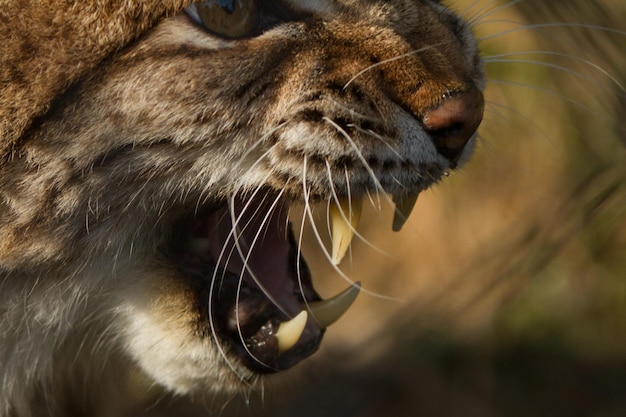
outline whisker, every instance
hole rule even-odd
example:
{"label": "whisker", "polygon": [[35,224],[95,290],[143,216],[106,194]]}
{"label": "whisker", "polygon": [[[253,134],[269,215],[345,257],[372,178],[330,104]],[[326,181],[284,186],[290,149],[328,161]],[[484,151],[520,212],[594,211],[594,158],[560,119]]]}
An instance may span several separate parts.
{"label": "whisker", "polygon": [[375,132],[370,129],[365,129],[356,124],[348,124],[347,127],[353,128],[361,133],[374,138],[378,139],[385,144],[388,149],[399,159],[403,162],[406,162],[406,159],[399,153],[397,149],[388,142],[385,137]]}
{"label": "whisker", "polygon": [[336,99],[328,95],[322,95],[321,97],[326,100],[331,102],[337,107],[347,112],[351,117],[371,121],[379,121],[383,118],[374,118],[368,115],[358,112],[352,108],[342,103]]}
{"label": "whisker", "polygon": [[[244,270],[249,272],[254,281],[267,298],[271,301],[282,311],[285,312],[272,296],[266,289],[247,265],[247,261],[249,258],[249,252],[247,256],[242,247],[242,242],[246,243],[244,239],[241,237],[239,224],[243,217],[243,213],[249,208],[254,198],[262,189],[256,188],[237,217],[234,205],[236,194],[233,194],[228,201],[228,209],[231,219],[231,229],[225,239],[226,244],[232,239],[234,244],[230,251],[228,257],[224,259],[225,250],[228,245],[224,245],[216,262],[218,266],[224,261],[224,265],[228,265],[230,258],[236,249],[244,262]],[[272,174],[268,173],[264,181]],[[217,268],[214,274],[214,279],[216,278]],[[257,206],[257,210],[261,209]],[[249,221],[244,227],[249,224]]]}
{"label": "whisker", "polygon": [[[336,197],[336,192],[333,179],[332,172],[329,161],[326,158],[325,161],[327,168],[327,172],[329,184],[333,198],[337,199],[336,200],[336,204],[338,204],[338,200]],[[328,236],[332,236],[332,232],[331,225],[332,221],[330,216],[331,210],[330,208],[332,203],[332,199],[328,199],[326,203],[326,220],[327,230]]]}
{"label": "whisker", "polygon": [[544,31],[540,30],[546,28],[571,28],[591,30],[611,33],[623,36],[626,36],[626,31],[624,31],[599,25],[579,23],[568,23],[564,22],[560,23],[542,23],[530,24],[503,19],[501,20],[492,20],[480,23],[482,24],[508,24],[518,26],[514,28],[478,38],[477,41],[482,42],[525,30],[537,32],[544,35]]}
{"label": "whisker", "polygon": [[393,204],[393,202],[384,189],[382,185],[374,172],[367,162],[362,153],[356,144],[350,136],[344,129],[331,119],[325,116],[321,119],[328,123],[336,129],[348,142],[351,146],[355,152],[358,158],[362,163],[364,168],[368,173],[374,183],[377,193],[382,193],[389,204]]}
{"label": "whisker", "polygon": [[[496,107],[506,111],[511,114],[518,117],[523,120],[526,125],[533,127],[536,131],[540,133],[547,142],[552,143],[552,139],[546,134],[539,124],[535,122],[532,118],[520,112],[515,110],[509,106],[499,103],[491,101],[487,101],[484,103],[490,107]],[[501,112],[493,111],[492,109],[492,113],[500,116],[503,120],[509,120]]]}
{"label": "whisker", "polygon": [[212,314],[213,308],[214,291],[215,291],[217,282],[216,277],[218,268],[217,264],[210,284],[208,298],[208,312],[209,326],[211,337],[218,352],[228,367],[239,380],[243,384],[251,388],[252,386],[241,373],[237,370],[232,362],[229,358],[217,334],[216,324]]}
{"label": "whisker", "polygon": [[[325,257],[339,276],[351,285],[355,285],[356,282],[351,279],[337,266],[333,264],[331,255],[324,244],[324,242],[319,232],[318,227],[315,221],[312,208],[310,204],[310,192],[306,182],[306,178],[303,178],[303,193],[304,199],[303,218],[306,216],[311,224],[311,228],[322,252]],[[362,287],[361,292],[380,299],[397,302],[401,302],[402,300],[396,297],[387,296],[373,292]],[[306,170],[307,162],[306,164],[306,157],[303,162],[303,172],[306,176]]]}
{"label": "whisker", "polygon": [[[331,255],[323,243],[323,240],[320,234],[316,223],[314,219],[312,208],[309,201],[310,192],[305,183],[303,186],[303,191],[305,198],[305,204],[304,211],[310,222],[312,227],[311,228],[323,254],[339,276],[351,285],[355,285],[356,282],[350,278],[337,266],[333,264]],[[387,296],[362,288],[361,292],[369,295],[373,297],[385,300],[397,302],[401,302],[402,300],[396,297]]]}
{"label": "whisker", "polygon": [[[329,118],[325,117],[322,119],[329,123],[348,141],[362,163],[364,167],[368,172],[374,183],[376,188],[378,198],[379,198],[381,190],[387,203],[396,210],[395,204],[389,195],[385,192],[384,188],[369,165],[361,152],[358,148],[356,144],[347,132],[336,123]],[[394,176],[394,180],[402,187],[406,186],[400,181],[398,181]],[[422,173],[417,173],[420,175]]]}
{"label": "whisker", "polygon": [[[377,139],[384,143],[389,150],[394,154],[397,159],[403,163],[407,167],[405,168],[418,177],[423,178],[423,173],[419,169],[412,164],[407,161],[398,151],[394,146],[387,141],[385,137],[375,132],[370,129],[364,129],[357,125],[353,124],[348,124],[347,126],[354,129],[363,134]],[[404,184],[398,183],[403,187],[404,187]]]}
{"label": "whisker", "polygon": [[442,42],[423,47],[416,50],[393,57],[373,64],[356,73],[344,86],[343,89],[345,91],[349,85],[359,77],[365,73],[377,67],[405,58],[445,44],[450,42]]}
{"label": "whisker", "polygon": [[[244,260],[244,268],[240,275],[237,289],[235,314],[238,334],[244,348],[251,358],[258,363],[272,369],[269,365],[258,359],[246,345],[240,324],[239,313],[239,304],[242,286],[244,279],[244,271],[247,270],[255,282],[261,289],[268,299],[284,313],[286,314],[285,310],[274,299],[264,287],[251,269],[248,264],[250,256],[260,234],[271,217],[275,208],[279,203],[283,193],[281,192],[275,199],[258,228],[257,232],[254,237],[252,242],[248,245],[249,249]],[[238,246],[239,255],[244,258],[241,246]],[[251,218],[262,209],[258,206]],[[241,229],[247,228],[252,220]],[[236,242],[239,242],[243,239],[236,238]],[[252,198],[250,198],[248,204],[252,204]],[[242,215],[248,206],[241,211]],[[231,211],[231,217],[235,212]],[[234,198],[233,200],[233,209],[234,207]],[[268,196],[266,195],[263,200]]]}
{"label": "whisker", "polygon": [[[338,206],[340,206],[340,201],[332,180],[332,169],[329,162],[326,159],[327,172],[329,177],[329,181],[331,194],[331,198],[328,202],[327,207],[327,224],[329,236],[332,236],[330,225],[331,227],[330,212],[330,205],[332,201]],[[357,237],[366,245],[379,253],[394,259],[391,255],[381,249],[367,239],[354,227],[352,225],[350,221],[343,211],[342,209],[338,211],[346,223],[350,228],[356,237]],[[348,210],[350,217],[352,214],[352,204],[351,206],[352,199],[350,194],[350,190],[348,185],[348,194],[349,210]],[[350,184],[348,172],[345,170],[346,184]],[[351,253],[352,246],[350,246],[350,255]]]}
{"label": "whisker", "polygon": [[[472,25],[484,24],[483,20],[493,15],[510,8],[514,6],[518,3],[524,0],[512,0],[512,1],[496,7],[496,2],[492,1],[478,10],[478,12],[473,18],[469,19]],[[483,14],[481,13],[485,10],[489,9],[490,7],[491,9]]]}
{"label": "whisker", "polygon": [[501,85],[517,87],[540,92],[544,94],[558,98],[564,101],[582,109],[603,119],[609,124],[615,123],[614,121],[607,117],[594,111],[593,109],[570,97],[552,90],[547,89],[527,84],[512,81],[492,79],[488,81],[493,84],[501,84]]}
{"label": "whisker", "polygon": [[[236,171],[243,166],[244,163],[248,156],[260,145],[266,141],[268,137],[287,124],[287,122],[283,122],[264,134],[256,141],[247,147],[245,151],[234,164],[233,170]],[[212,198],[211,188],[211,184],[208,183],[199,194],[197,199],[195,208],[196,212]],[[254,164],[247,168],[247,171],[251,171],[259,165],[272,151],[276,145],[273,145],[258,157]],[[233,188],[236,189],[240,189],[244,187],[244,178],[238,179]]]}
{"label": "whisker", "polygon": [[[209,292],[209,301],[208,305],[209,313],[209,323],[211,334],[219,353],[223,358],[228,366],[242,383],[252,388],[252,384],[246,381],[244,377],[237,371],[232,363],[229,359],[217,335],[215,322],[212,314],[213,308],[212,302],[215,290],[218,282],[222,282],[225,277],[226,272],[226,267],[223,268],[222,277],[218,281],[218,272],[223,260],[225,265],[228,265],[230,257],[233,255],[234,248],[231,248],[230,252],[227,258],[224,260],[224,256],[226,250],[227,244],[225,244],[221,250],[217,260],[215,262],[215,269],[212,276]],[[232,228],[224,242],[227,243],[233,236],[234,230],[236,227],[236,223],[232,220],[235,216],[234,211],[234,200],[235,196],[234,195],[229,198],[228,205],[232,223]],[[238,298],[236,301],[236,310],[238,313]],[[253,194],[253,198],[259,190],[257,189]],[[240,288],[238,285],[238,295]]]}
{"label": "whisker", "polygon": [[[247,259],[244,255],[240,240],[236,234],[236,230],[244,212],[249,206],[254,198],[261,189],[255,189],[243,210],[241,215],[237,217],[234,210],[234,201],[237,193],[233,193],[229,198],[228,203],[228,207],[231,218],[232,227],[224,241],[225,243],[221,250],[217,260],[215,262],[216,266],[211,280],[211,284],[209,294],[209,321],[212,337],[217,347],[219,352],[235,375],[251,389],[252,385],[244,380],[243,376],[239,374],[225,353],[225,351],[217,336],[213,315],[211,313],[212,309],[212,302],[214,291],[218,282],[222,282],[227,271],[224,266],[221,278],[218,281],[218,273],[221,264],[228,265],[235,249],[238,251],[242,259],[246,258],[244,265],[255,281],[263,293],[279,308],[281,308],[261,284],[253,273],[249,271],[247,264]],[[236,317],[237,325],[239,326],[238,310],[239,300],[239,295],[241,290],[242,276],[240,276],[240,280],[238,284],[236,300]],[[235,244],[230,250],[225,258],[227,244],[232,238]],[[257,360],[251,352],[248,352],[253,359]],[[238,326],[239,335],[242,339],[241,330]],[[263,182],[270,176],[269,172]],[[244,343],[241,344],[248,350]],[[262,155],[257,162],[264,157]]]}
{"label": "whisker", "polygon": [[377,193],[377,202],[375,202],[373,197],[372,196],[370,191],[368,187],[366,190],[367,197],[368,195],[368,201],[369,199],[371,205],[376,209],[378,213],[381,213],[382,212],[382,208],[380,200],[378,197],[380,196]]}
{"label": "whisker", "polygon": [[[231,210],[231,219],[233,223],[234,241],[238,251],[244,262],[244,270],[247,271],[257,285],[268,299],[282,312],[288,316],[287,312],[269,292],[248,264],[253,249],[266,224],[268,223],[285,191],[284,189],[279,192],[277,197],[265,214],[257,231],[251,243],[246,242],[241,235],[237,235],[238,231],[237,223],[241,220],[243,214],[249,207],[252,203],[252,196],[249,200],[247,204],[243,209],[239,218],[235,218],[234,213],[234,200],[233,203],[233,210]],[[246,254],[244,252],[245,248],[242,247],[242,241],[249,247]],[[241,230],[240,234],[251,223],[247,223]],[[257,206],[255,214],[259,212],[261,208]],[[240,280],[243,280],[243,270],[240,276]]]}
{"label": "whisker", "polygon": [[521,52],[489,56],[485,57],[485,64],[495,63],[500,64],[506,63],[538,65],[538,66],[555,69],[575,76],[607,90],[610,90],[600,82],[584,73],[571,69],[565,66],[559,65],[537,60],[513,59],[499,59],[502,57],[531,54],[537,54],[567,57],[590,66],[600,72],[608,78],[621,89],[624,90],[624,86],[613,76],[607,71],[590,61],[570,55],[562,53],[546,51],[530,51],[526,52]]}
{"label": "whisker", "polygon": [[[352,108],[342,103],[333,97],[324,95],[323,97],[327,100],[331,102],[336,106],[350,114],[353,118],[357,118],[363,120],[383,123],[384,121],[383,113],[376,101],[373,101],[373,104],[379,117],[377,118],[357,112]],[[398,158],[402,158],[395,148],[382,136],[377,134],[370,129],[365,130],[362,127],[355,123],[351,123],[347,126],[356,129],[361,133],[375,137],[384,143]]]}
{"label": "whisker", "polygon": [[[301,223],[299,232],[297,250],[296,270],[297,276],[298,286],[301,294],[305,295],[304,286],[302,281],[301,270],[301,251],[305,226],[307,218],[305,214],[306,211],[303,211]],[[302,180],[303,190],[306,190],[307,164],[307,157],[305,154],[303,157],[303,167]],[[304,192],[305,207],[310,204],[309,198],[309,194]],[[307,311],[310,311],[308,300],[303,296],[304,303]],[[323,249],[324,245],[319,241],[318,242]]]}

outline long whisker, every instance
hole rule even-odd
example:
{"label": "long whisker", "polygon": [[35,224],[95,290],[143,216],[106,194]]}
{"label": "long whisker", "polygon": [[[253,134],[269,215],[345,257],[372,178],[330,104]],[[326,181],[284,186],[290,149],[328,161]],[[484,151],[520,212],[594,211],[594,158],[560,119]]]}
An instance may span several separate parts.
{"label": "long whisker", "polygon": [[350,84],[363,74],[377,67],[402,59],[418,54],[425,51],[447,43],[449,42],[442,42],[427,46],[387,59],[373,64],[356,73],[344,86],[342,90],[346,90]]}
{"label": "long whisker", "polygon": [[[242,217],[244,212],[249,208],[252,203],[252,198],[250,198],[247,204],[241,212],[242,214],[236,219],[234,215],[234,204],[231,213],[231,219],[233,223],[233,230],[235,234],[235,244],[240,255],[244,262],[244,269],[241,273],[240,280],[243,280],[244,270],[248,272],[256,284],[270,301],[282,312],[288,316],[287,312],[265,287],[256,274],[249,266],[249,260],[253,249],[258,239],[275,210],[285,190],[283,188],[277,197],[265,214],[258,229],[250,243],[246,242],[241,235],[236,233],[242,233],[249,224],[249,223],[239,230],[237,226]],[[255,214],[262,210],[257,206]],[[247,250],[242,246],[242,242],[248,246]]]}
{"label": "long whisker", "polygon": [[367,189],[365,190],[371,205],[376,209],[378,213],[381,213],[382,212],[382,208],[380,198],[379,200],[379,195],[377,192],[377,201],[374,201],[374,198],[373,198],[369,189]]}
{"label": "long whisker", "polygon": [[[228,245],[224,245],[216,261],[216,267],[211,282],[210,296],[211,298],[216,284],[224,279],[225,269],[222,274],[222,278],[219,281],[217,275],[219,270],[219,266],[223,260],[224,265],[227,265],[231,256],[233,256],[234,247],[233,245],[225,259],[225,252]],[[230,239],[234,239],[238,250],[243,260],[242,250],[239,244],[239,240],[235,236],[235,229],[239,219],[232,220],[235,216],[233,206],[234,208],[234,194],[230,198],[229,210],[231,214],[231,221],[233,226],[225,240],[227,243]],[[225,359],[229,366],[238,377],[239,379],[243,380],[242,376],[238,374],[234,367],[230,362],[226,356],[224,350],[217,337],[215,331],[215,326],[213,318],[210,313],[210,324],[213,336],[213,337],[220,352]],[[253,148],[257,146],[265,140],[271,134],[284,125],[285,124],[281,124],[260,139],[250,148],[241,157],[237,164],[242,164],[245,159],[249,155]],[[259,157],[252,167],[254,167],[264,159],[272,149],[271,147]],[[264,292],[269,299],[276,303],[263,287],[262,285],[259,285],[260,289]],[[236,304],[238,307],[241,280],[237,292],[237,297]],[[253,192],[251,199],[260,191],[258,189]],[[255,276],[251,274],[257,283],[260,284]],[[200,205],[201,198],[197,200]],[[209,303],[211,304],[212,297]],[[236,323],[239,323],[238,318]],[[241,188],[242,184],[238,187]]]}
{"label": "long whisker", "polygon": [[[249,266],[249,259],[259,236],[264,229],[266,225],[278,204],[281,199],[283,193],[281,191],[278,195],[263,219],[252,241],[248,244],[249,248],[244,260],[244,268],[240,275],[237,290],[235,314],[238,334],[244,348],[250,357],[258,363],[272,369],[269,365],[258,359],[246,345],[240,324],[239,313],[239,304],[242,286],[244,279],[244,272],[247,271],[252,277],[255,282],[261,289],[264,293],[282,312],[286,314],[283,308],[271,296],[256,276]],[[242,259],[244,258],[243,249],[239,244],[237,248]],[[261,210],[258,206],[251,218],[256,215]],[[249,226],[250,222],[242,228],[242,231]],[[236,243],[242,240],[236,237]],[[252,197],[248,203],[252,204]],[[231,216],[235,213],[232,210]],[[236,220],[232,220],[234,225]],[[233,207],[234,209],[234,198],[233,201]],[[244,208],[242,215],[245,210]]]}
{"label": "long whisker", "polygon": [[239,380],[241,382],[252,389],[252,385],[246,379],[235,367],[229,358],[217,334],[217,327],[212,313],[213,309],[213,305],[214,293],[216,290],[217,277],[216,276],[218,268],[216,263],[216,266],[210,285],[208,297],[208,312],[209,326],[211,337],[213,340],[216,348],[228,367]]}
{"label": "long whisker", "polygon": [[[524,0],[513,0],[497,7],[492,7],[495,5],[493,1],[484,6],[478,10],[474,17],[469,20],[473,25],[484,24],[484,20],[493,15],[515,6],[518,3]],[[484,13],[482,12],[485,10],[489,8],[492,9]]]}
{"label": "long whisker", "polygon": [[[377,194],[379,197],[381,190],[384,197],[390,206],[395,208],[395,205],[389,195],[385,192],[384,188],[367,162],[362,153],[348,133],[340,126],[329,118],[324,116],[322,119],[329,123],[348,141],[372,179],[375,185],[377,192]],[[405,187],[401,182],[396,179],[396,182],[401,186]]]}
{"label": "long whisker", "polygon": [[[327,209],[327,214],[328,232],[331,236],[330,227],[330,205],[332,201],[338,206],[340,206],[340,201],[332,180],[332,170],[329,161],[325,160],[329,179],[331,198],[328,202]],[[392,256],[371,242],[362,235],[358,231],[355,227],[353,227],[350,221],[343,211],[342,209],[338,211],[346,223],[350,228],[356,237],[357,237],[366,245],[376,251],[388,257],[393,258]],[[349,187],[348,188],[349,215],[351,216],[352,210],[351,202],[352,200]],[[350,184],[348,171],[345,169],[346,184]]]}
{"label": "long whisker", "polygon": [[[376,138],[386,145],[387,148],[394,154],[397,159],[403,163],[406,167],[406,169],[419,178],[423,178],[423,172],[420,171],[419,168],[410,163],[404,156],[402,156],[394,146],[388,142],[387,138],[375,132],[370,129],[364,129],[357,125],[353,124],[348,124],[347,126],[356,130],[365,135]],[[398,182],[399,186],[405,187],[403,183]]]}
{"label": "long whisker", "polygon": [[[339,276],[351,285],[356,283],[346,275],[343,271],[333,264],[331,254],[327,249],[319,232],[318,227],[314,219],[313,212],[310,202],[310,191],[306,182],[306,178],[303,178],[303,190],[304,202],[303,217],[308,217],[313,232],[316,239],[323,254]],[[397,302],[401,301],[399,298],[379,294],[362,288],[361,292],[377,298]],[[306,173],[307,161],[305,156],[303,163],[303,172]]]}
{"label": "long whisker", "polygon": [[583,73],[564,66],[538,60],[524,59],[500,59],[500,57],[531,54],[540,54],[567,57],[588,65],[599,71],[617,85],[620,89],[624,90],[624,86],[613,76],[605,70],[590,61],[586,60],[566,54],[554,52],[542,51],[531,51],[525,52],[496,55],[485,57],[486,64],[495,63],[499,64],[506,63],[535,65],[543,67],[555,69],[578,77],[595,85],[609,90],[602,83]]}
{"label": "long whisker", "polygon": [[[351,285],[355,285],[355,281],[348,277],[343,271],[333,264],[331,255],[323,243],[323,240],[320,234],[316,223],[314,219],[312,208],[309,201],[310,192],[305,182],[303,185],[303,191],[305,199],[304,212],[310,221],[312,230],[324,255],[333,268],[341,278]],[[397,302],[403,301],[396,297],[387,296],[370,291],[362,287],[361,292],[377,298]]]}
{"label": "long whisker", "polygon": [[[266,141],[268,137],[269,137],[281,128],[285,126],[288,122],[285,122],[278,125],[263,135],[256,141],[245,149],[246,150],[234,164],[234,168],[233,169],[235,172],[242,167],[250,154],[259,146]],[[196,212],[212,197],[211,188],[211,184],[208,183],[200,193],[197,199],[195,208]],[[245,168],[248,172],[252,171],[259,164],[270,154],[276,145],[272,145],[271,147],[258,157],[254,164]],[[239,189],[243,188],[245,184],[243,184],[244,179],[241,179],[235,184],[234,188]]]}
{"label": "long whisker", "polygon": [[[208,305],[209,315],[209,323],[211,334],[219,353],[224,359],[228,366],[237,377],[239,379],[247,386],[251,388],[253,385],[246,381],[244,376],[238,372],[226,354],[225,350],[217,336],[216,327],[212,312],[213,311],[213,307],[212,303],[218,282],[222,282],[225,277],[226,272],[226,268],[223,269],[221,279],[218,279],[218,273],[220,264],[228,265],[230,257],[233,255],[234,248],[231,249],[227,257],[225,258],[226,247],[229,245],[225,244],[222,248],[218,257],[215,263],[215,269],[211,278],[211,282],[209,292],[209,300]],[[235,214],[231,211],[234,206],[234,194],[230,197],[228,206],[231,213],[231,219]],[[234,230],[237,224],[233,222],[232,228],[224,242],[228,242],[234,235]],[[238,298],[236,301],[237,310],[238,312]],[[260,190],[256,189],[253,196]],[[237,293],[239,295],[239,288]]]}
{"label": "long whisker", "polygon": [[[242,241],[245,243],[241,235],[239,222],[240,223],[243,217],[243,213],[250,207],[254,198],[262,189],[257,188],[252,194],[238,216],[236,215],[234,205],[235,197],[234,193],[229,199],[228,204],[229,212],[231,219],[231,229],[224,242],[229,242],[232,238],[234,245],[224,263],[226,266],[235,249],[244,261],[244,270],[250,273],[251,276],[260,289],[268,299],[274,303],[281,311],[285,312],[269,292],[265,288],[248,266],[247,261],[249,257],[242,246]],[[217,265],[220,265],[224,259],[225,250],[228,245],[224,245],[216,262]],[[263,182],[272,174],[269,172]],[[217,269],[214,273],[214,278],[216,277]],[[276,203],[275,201],[272,210]],[[258,211],[260,208],[256,207]]]}
{"label": "long whisker", "polygon": [[476,39],[480,42],[504,36],[510,34],[522,31],[533,31],[539,33],[545,32],[539,29],[548,28],[571,28],[592,30],[616,34],[619,35],[626,36],[626,31],[606,27],[598,25],[578,23],[545,23],[529,24],[508,20],[492,20],[485,22],[481,22],[481,24],[492,23],[502,24],[504,23],[519,26],[517,27],[490,35],[489,35]]}
{"label": "long whisker", "polygon": [[356,118],[364,120],[373,121],[381,121],[383,117],[379,118],[374,118],[371,116],[361,113],[346,105],[342,103],[336,99],[331,96],[322,94],[320,97],[331,102],[335,106],[349,114],[352,118]]}
{"label": "long whisker", "polygon": [[[306,216],[303,211],[300,227],[297,244],[296,270],[298,286],[301,294],[305,295],[304,287],[302,279],[301,270],[301,253],[304,231],[305,226],[306,222]],[[305,154],[303,157],[303,168],[302,181],[303,189],[306,189],[307,165],[307,158]],[[309,197],[307,193],[304,193],[305,205],[309,205]],[[308,300],[303,296],[304,303],[307,310],[310,310]]]}
{"label": "long whisker", "polygon": [[382,193],[385,199],[391,204],[394,204],[389,196],[388,196],[379,180],[356,144],[350,136],[344,129],[331,119],[325,116],[321,119],[328,123],[336,129],[348,142],[355,152],[358,158],[362,163],[364,168],[368,173],[372,180],[378,193]]}
{"label": "long whisker", "polygon": [[505,80],[497,80],[491,79],[489,82],[493,84],[500,84],[504,85],[517,87],[540,92],[547,95],[553,96],[582,109],[591,114],[595,114],[596,116],[604,119],[608,124],[614,123],[614,121],[607,117],[597,113],[591,108],[574,99],[563,94],[558,93],[554,91],[532,85]]}
{"label": "long whisker", "polygon": [[[238,334],[244,348],[253,359],[264,365],[261,361],[258,361],[256,357],[250,352],[245,343],[239,324],[240,323],[239,316],[239,297],[241,289],[241,285],[243,280],[240,276],[237,287],[235,305],[235,311]],[[213,291],[213,287],[216,282],[216,275],[222,260],[227,245],[225,243],[216,262],[216,268],[213,275],[211,292]],[[229,210],[232,218],[233,214],[234,201],[236,193],[230,197],[228,203]],[[228,264],[231,256],[233,255],[235,248],[233,245],[224,264],[224,266]],[[235,227],[234,225],[225,241],[228,242],[233,236],[233,230]],[[225,277],[226,269],[225,267],[222,276],[222,281]],[[230,364],[228,358],[225,358],[231,369],[233,368]],[[210,315],[211,323],[213,320],[212,315]],[[220,345],[220,352],[223,351]]]}
{"label": "long whisker", "polygon": [[[377,133],[370,129],[364,129],[356,123],[351,123],[346,126],[354,129],[363,134],[377,139],[381,141],[395,156],[399,160],[406,163],[407,161],[390,142],[389,139]],[[366,120],[372,120],[372,118],[357,112],[333,98],[329,96],[323,96],[327,99],[333,103],[333,104],[351,114]],[[405,165],[409,165],[412,172],[421,177],[422,173],[410,164]]]}

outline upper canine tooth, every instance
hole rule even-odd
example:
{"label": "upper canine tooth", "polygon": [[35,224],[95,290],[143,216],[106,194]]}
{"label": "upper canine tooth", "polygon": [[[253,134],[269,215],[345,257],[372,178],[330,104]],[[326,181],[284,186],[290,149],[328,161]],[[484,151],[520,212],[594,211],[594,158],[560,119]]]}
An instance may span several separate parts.
{"label": "upper canine tooth", "polygon": [[344,257],[351,242],[355,231],[361,216],[362,206],[362,200],[344,199],[339,201],[339,205],[331,203],[330,211],[332,247],[331,260],[334,265],[338,265]]}
{"label": "upper canine tooth", "polygon": [[392,228],[396,232],[401,230],[406,221],[410,215],[414,207],[419,194],[419,192],[414,194],[393,194],[393,200],[395,204],[395,209]]}
{"label": "upper canine tooth", "polygon": [[282,353],[290,349],[295,346],[304,331],[308,317],[308,312],[304,310],[290,320],[285,322],[280,323],[279,327],[276,333],[276,335],[278,346],[278,352]]}
{"label": "upper canine tooth", "polygon": [[357,282],[334,297],[327,300],[320,301],[309,303],[309,308],[313,318],[321,328],[326,328],[341,318],[354,302],[360,291],[361,287],[361,282]]}

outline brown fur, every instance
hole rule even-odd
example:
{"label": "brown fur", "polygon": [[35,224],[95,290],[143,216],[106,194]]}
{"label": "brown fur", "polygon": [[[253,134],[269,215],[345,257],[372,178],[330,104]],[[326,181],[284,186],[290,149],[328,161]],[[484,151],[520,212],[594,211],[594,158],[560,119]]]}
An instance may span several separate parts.
{"label": "brown fur", "polygon": [[0,83],[2,90],[0,97],[0,153],[6,156],[28,127],[34,118],[46,112],[52,100],[111,53],[119,49],[143,33],[165,15],[179,10],[190,1],[174,0],[149,2],[112,0],[106,1],[84,1],[79,4],[60,0],[51,0],[39,3],[21,0],[10,0],[1,2],[0,15],[1,22],[0,29]]}
{"label": "brown fur", "polygon": [[[328,3],[331,13],[313,10],[262,35],[228,43],[201,30],[181,15],[164,18],[182,7],[184,2],[50,2],[39,8],[15,0],[0,11],[0,72],[3,88],[0,112],[3,158],[0,168],[0,350],[0,415],[36,415],[51,397],[50,414],[61,415],[73,407],[89,411],[95,401],[90,394],[67,406],[66,395],[80,381],[104,380],[109,387],[122,364],[134,363],[158,383],[175,392],[234,391],[257,385],[260,377],[237,362],[231,351],[215,346],[207,315],[207,284],[180,266],[181,231],[196,216],[234,196],[246,196],[262,190],[290,202],[330,200],[338,196],[365,196],[368,192],[414,193],[435,183],[452,164],[437,151],[419,123],[422,116],[451,92],[483,89],[484,81],[476,46],[466,26],[437,3],[403,0],[392,2]],[[112,383],[118,395],[125,388]]]}

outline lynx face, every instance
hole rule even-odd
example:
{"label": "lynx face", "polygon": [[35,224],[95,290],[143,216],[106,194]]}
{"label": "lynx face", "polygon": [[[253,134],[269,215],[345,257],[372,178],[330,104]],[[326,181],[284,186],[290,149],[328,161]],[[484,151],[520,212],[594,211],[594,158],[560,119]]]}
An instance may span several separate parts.
{"label": "lynx face", "polygon": [[[286,370],[317,350],[326,327],[346,311],[359,289],[351,289],[326,303],[319,298],[299,248],[300,232],[290,227],[290,215],[312,221],[311,205],[329,206],[333,246],[328,252],[329,261],[338,264],[349,245],[364,198],[392,199],[398,209],[392,226],[399,230],[418,194],[468,158],[483,109],[484,76],[476,45],[467,25],[437,1],[421,0],[371,1],[207,1],[195,3],[164,19],[137,39],[107,57],[50,103],[47,111],[33,121],[0,167],[0,243],[2,322],[0,363],[10,364],[4,372],[4,404],[58,371],[58,357],[89,348],[102,362],[110,355],[130,358],[158,383],[178,392],[236,389],[254,384],[261,375]],[[32,371],[25,377],[19,370],[25,366]],[[328,225],[314,225],[322,233]]]}

